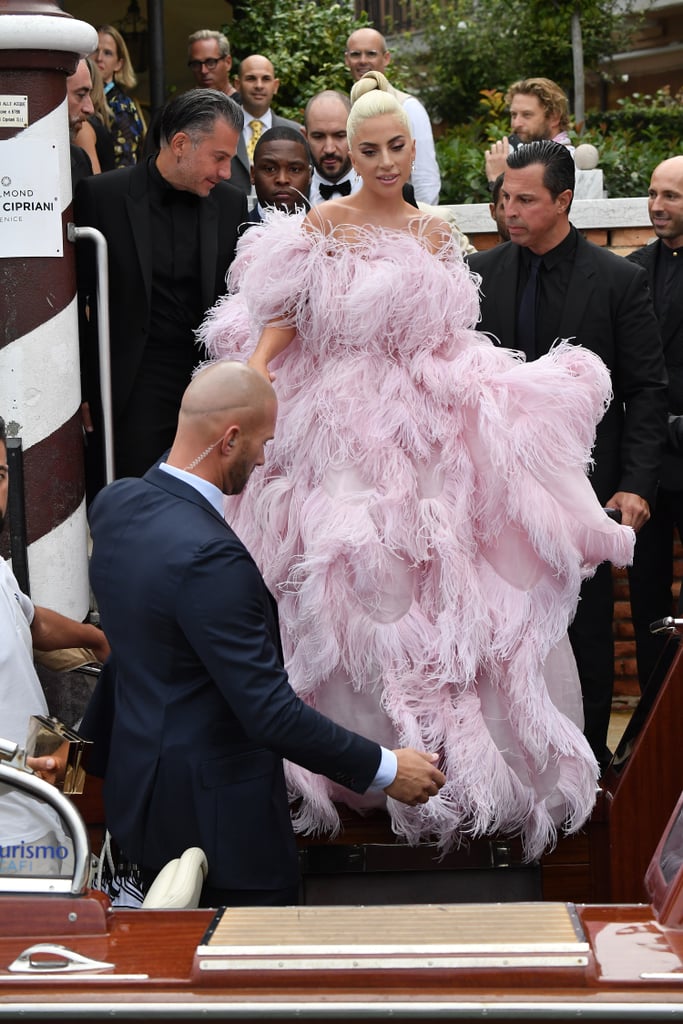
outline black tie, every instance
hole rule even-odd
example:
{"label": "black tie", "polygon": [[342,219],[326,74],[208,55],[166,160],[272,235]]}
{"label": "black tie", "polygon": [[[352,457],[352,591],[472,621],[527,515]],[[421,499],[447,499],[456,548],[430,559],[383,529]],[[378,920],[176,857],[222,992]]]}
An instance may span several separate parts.
{"label": "black tie", "polygon": [[526,353],[527,362],[536,358],[536,311],[538,291],[538,276],[542,261],[542,256],[530,253],[529,277],[521,295],[517,318],[517,347]]}
{"label": "black tie", "polygon": [[351,192],[351,183],[349,179],[338,183],[328,184],[320,183],[319,188],[319,192],[323,199],[330,200],[336,191],[343,196],[348,196]]}

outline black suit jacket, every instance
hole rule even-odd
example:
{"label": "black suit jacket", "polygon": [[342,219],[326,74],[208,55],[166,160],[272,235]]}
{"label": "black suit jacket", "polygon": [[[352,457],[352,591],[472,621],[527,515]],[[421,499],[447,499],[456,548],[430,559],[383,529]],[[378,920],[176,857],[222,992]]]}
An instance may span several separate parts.
{"label": "black suit jacket", "polygon": [[[107,669],[114,686],[110,749],[104,787],[107,825],[128,858],[154,871],[189,846],[198,845],[207,853],[210,885],[223,888],[276,889],[295,884],[298,876],[296,849],[290,821],[282,759],[287,758],[361,793],[372,781],[380,763],[380,746],[338,726],[302,702],[292,691],[282,661],[276,605],[249,553],[222,517],[195,489],[154,466],[142,479],[121,479],[97,495],[90,514],[93,548],[90,579],[113,654]],[[86,731],[101,734],[105,729],[86,717]]]}
{"label": "black suit jacket", "polygon": [[[231,163],[231,183],[247,195],[249,195],[252,187],[250,171],[250,164],[243,133],[240,133],[237,152]],[[302,132],[302,126],[295,122],[272,113],[272,122],[271,127],[287,126]],[[251,120],[251,116],[245,110],[245,122]]]}
{"label": "black suit jacket", "polygon": [[[677,416],[683,415],[683,291],[674,290],[666,315],[662,316],[656,311],[661,331],[665,362],[669,380],[668,391],[668,410],[670,414]],[[678,447],[667,446],[662,461],[661,483],[665,487],[676,490],[683,488],[683,454]],[[661,240],[657,240],[631,253],[626,259],[644,268],[647,275],[652,295],[655,295],[655,279],[658,257],[663,245]]]}
{"label": "black suit jacket", "polygon": [[[656,490],[666,429],[666,378],[660,334],[652,306],[646,275],[641,269],[578,235],[574,266],[562,313],[562,336],[600,355],[611,374],[614,397],[597,430],[592,481],[599,499],[605,503],[617,491],[637,493],[652,504]],[[470,266],[481,276],[481,319],[476,329],[491,334],[507,347],[515,348],[516,294],[521,247],[509,242],[469,257]]]}
{"label": "black suit jacket", "polygon": [[[121,413],[135,381],[149,331],[151,314],[152,260],[147,162],[84,179],[77,190],[75,204],[76,223],[100,229],[108,243],[112,380],[112,398],[115,417]],[[202,305],[207,310],[226,289],[226,273],[234,257],[239,226],[247,217],[246,198],[229,184],[223,182],[216,185],[208,196],[200,202],[200,238]],[[79,261],[79,291],[81,303],[89,302],[92,310],[89,334],[82,349],[82,358],[85,364],[84,397],[91,399],[98,390],[96,349],[95,286],[95,270],[93,250],[89,245],[82,249]]]}

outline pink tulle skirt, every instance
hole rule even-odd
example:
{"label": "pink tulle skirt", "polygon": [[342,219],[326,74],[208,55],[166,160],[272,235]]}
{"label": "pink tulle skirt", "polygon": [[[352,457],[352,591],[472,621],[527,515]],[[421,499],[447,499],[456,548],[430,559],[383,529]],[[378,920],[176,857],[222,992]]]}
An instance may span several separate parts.
{"label": "pink tulle skirt", "polygon": [[[295,340],[272,366],[280,410],[275,439],[241,497],[228,499],[227,519],[254,556],[278,601],[286,662],[292,686],[305,700],[338,721],[390,747],[407,745],[439,753],[447,782],[438,797],[414,809],[386,800],[394,830],[412,842],[428,839],[447,849],[467,838],[496,832],[521,835],[528,859],[534,858],[555,841],[558,827],[573,831],[586,820],[594,804],[598,767],[582,732],[580,688],[566,632],[575,610],[581,583],[603,559],[625,565],[632,557],[634,533],[604,516],[586,476],[595,430],[611,396],[608,372],[596,355],[564,343],[531,365],[473,329],[479,312],[476,282],[453,245],[435,257],[420,241],[418,220],[414,233],[367,229],[351,244],[344,237],[302,230],[299,217],[276,216],[245,234],[231,274],[230,292],[209,314],[199,334],[212,358],[249,358],[263,326],[276,318],[295,325]],[[287,767],[292,796],[302,798],[294,826],[304,832],[339,828],[335,800],[360,808],[386,802],[383,795],[356,796],[292,764]]]}

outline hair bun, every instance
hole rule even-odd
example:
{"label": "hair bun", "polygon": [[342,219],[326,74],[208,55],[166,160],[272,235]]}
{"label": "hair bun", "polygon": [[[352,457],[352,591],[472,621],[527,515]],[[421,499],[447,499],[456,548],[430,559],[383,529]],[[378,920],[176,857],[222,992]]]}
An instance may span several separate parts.
{"label": "hair bun", "polygon": [[352,105],[362,96],[373,91],[390,92],[389,82],[382,72],[374,70],[370,70],[360,79],[355,83],[351,90],[350,97]]}

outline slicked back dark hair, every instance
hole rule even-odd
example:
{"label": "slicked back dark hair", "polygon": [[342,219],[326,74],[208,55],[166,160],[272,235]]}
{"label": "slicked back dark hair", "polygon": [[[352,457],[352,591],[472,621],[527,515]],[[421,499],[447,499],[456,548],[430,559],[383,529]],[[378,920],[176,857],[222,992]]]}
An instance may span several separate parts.
{"label": "slicked back dark hair", "polygon": [[301,145],[304,150],[306,159],[309,164],[312,164],[312,159],[308,143],[304,135],[297,129],[284,125],[273,127],[265,131],[259,138],[254,149],[253,159],[256,160],[262,146],[269,142],[282,141],[292,142]]}
{"label": "slicked back dark hair", "polygon": [[188,134],[194,141],[204,135],[212,133],[217,120],[222,119],[241,134],[244,121],[243,109],[221,91],[211,89],[197,88],[176,96],[167,103],[162,111],[160,123],[160,136],[162,146],[169,145],[174,136],[180,132]]}
{"label": "slicked back dark hair", "polygon": [[513,169],[521,169],[536,164],[540,164],[544,166],[543,179],[543,186],[548,189],[554,200],[562,192],[569,189],[573,195],[575,188],[575,166],[573,156],[565,145],[548,140],[542,140],[519,145],[514,151],[510,152],[507,158],[507,166]]}

